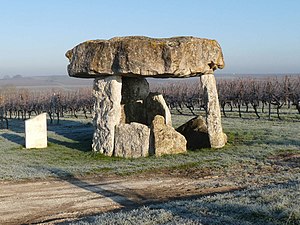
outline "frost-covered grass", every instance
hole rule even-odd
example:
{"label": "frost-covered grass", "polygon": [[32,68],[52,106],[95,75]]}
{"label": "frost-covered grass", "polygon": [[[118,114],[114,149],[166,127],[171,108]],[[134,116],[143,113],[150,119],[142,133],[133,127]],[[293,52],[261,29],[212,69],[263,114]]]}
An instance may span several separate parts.
{"label": "frost-covered grass", "polygon": [[[30,179],[37,178],[86,175],[88,174],[111,173],[124,175],[141,172],[154,171],[158,172],[162,169],[166,169],[171,172],[178,171],[186,173],[191,172],[200,176],[207,175],[217,175],[222,174],[233,177],[238,182],[243,183],[236,178],[236,174],[243,174],[244,177],[254,179],[258,172],[264,174],[268,171],[272,173],[280,174],[284,177],[297,169],[286,164],[277,164],[273,158],[279,155],[299,153],[300,145],[299,133],[300,127],[300,122],[282,121],[275,120],[271,121],[265,120],[230,118],[223,119],[223,127],[228,136],[229,142],[225,148],[217,150],[203,149],[196,151],[190,151],[186,154],[133,159],[110,158],[91,152],[91,142],[93,130],[90,119],[76,119],[65,118],[60,125],[48,125],[48,139],[49,147],[45,149],[33,149],[29,150],[24,148],[24,121],[18,120],[9,121],[9,129],[0,129],[0,180]],[[192,116],[173,115],[173,123],[175,127],[189,120]],[[262,179],[260,174],[258,179]]]}
{"label": "frost-covered grass", "polygon": [[[24,148],[24,122],[20,120],[9,120],[10,129],[0,129],[0,180],[38,179],[45,179],[49,177],[80,176],[103,174],[113,174],[126,175],[144,172],[153,174],[164,173],[190,177],[199,180],[199,188],[211,188],[229,185],[245,188],[244,190],[221,194],[206,196],[192,200],[173,201],[165,203],[150,205],[129,211],[123,211],[116,213],[105,213],[97,216],[85,218],[71,224],[300,224],[300,211],[299,207],[300,197],[300,121],[286,120],[244,119],[232,118],[223,118],[223,128],[228,137],[228,144],[221,150],[204,149],[190,151],[186,154],[132,159],[110,158],[91,152],[91,142],[93,130],[90,119],[78,119],[64,118],[59,125],[48,125],[48,148],[39,150],[35,149],[29,150]],[[173,124],[175,128],[193,117],[188,115],[173,115]],[[217,177],[212,179],[201,182],[201,178],[206,176]]]}
{"label": "frost-covered grass", "polygon": [[166,203],[154,204],[128,211],[112,212],[105,213],[95,216],[88,217],[72,222],[67,222],[62,224],[86,225],[95,224],[174,224],[237,224],[242,225],[259,224],[264,225],[287,224],[300,224],[300,207],[299,203],[300,195],[300,180],[293,182],[289,182],[281,184],[274,184],[254,189],[254,188],[222,194],[211,195],[191,200],[171,201]]}

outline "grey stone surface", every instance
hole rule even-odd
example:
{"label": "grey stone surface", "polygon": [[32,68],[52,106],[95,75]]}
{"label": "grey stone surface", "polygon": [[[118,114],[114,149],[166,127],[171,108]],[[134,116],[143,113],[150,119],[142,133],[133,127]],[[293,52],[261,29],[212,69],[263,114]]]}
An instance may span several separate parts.
{"label": "grey stone surface", "polygon": [[207,116],[206,121],[210,144],[212,148],[221,148],[225,145],[227,140],[226,139],[222,129],[221,120],[220,106],[219,105],[218,95],[217,91],[215,78],[213,74],[205,74],[207,75],[202,75],[200,78],[200,82],[204,91],[205,96],[206,94]]}
{"label": "grey stone surface", "polygon": [[167,154],[172,154],[185,153],[186,151],[186,146],[187,142],[184,136],[179,133],[171,126],[165,124],[165,120],[163,116],[159,115],[157,115],[152,122],[151,130],[152,134],[151,137],[151,153],[154,149],[155,156],[159,156]]}
{"label": "grey stone surface", "polygon": [[164,117],[167,125],[172,126],[172,122],[171,115],[170,111],[163,97],[160,93],[149,93],[149,94],[145,101],[146,114],[147,118],[147,124],[150,125],[154,119],[154,118],[156,115],[160,115]]}
{"label": "grey stone surface", "polygon": [[145,100],[149,93],[149,84],[146,79],[142,77],[138,78],[132,77],[122,77],[122,104],[124,104],[128,102],[133,102],[141,100]]}
{"label": "grey stone surface", "polygon": [[[222,131],[220,111],[215,79],[212,73],[218,68],[224,68],[224,62],[221,48],[215,40],[203,39],[194,37],[152,38],[137,36],[130,37],[119,37],[108,40],[97,40],[84,42],[69,50],[66,55],[70,62],[68,66],[69,76],[87,78],[95,78],[94,85],[95,108],[94,123],[95,129],[92,146],[93,150],[109,156],[115,155],[129,158],[143,156],[153,152],[157,155],[181,153],[186,151],[186,138],[172,128],[172,123],[170,111],[162,95],[157,93],[149,93],[149,85],[145,77],[154,77],[159,78],[200,76],[201,84],[205,92],[207,101],[207,131],[203,132],[204,127],[202,119],[186,124],[190,131],[204,133],[209,140],[210,147],[221,148],[226,144],[226,136]],[[150,146],[146,151],[147,133],[150,129],[146,126],[151,126]],[[185,137],[190,137],[188,132]],[[193,147],[198,148],[197,144]]]}
{"label": "grey stone surface", "polygon": [[69,60],[68,72],[70,76],[86,78],[93,78],[98,76],[117,75],[132,77],[183,77],[198,76],[204,74],[210,74],[218,68],[224,68],[224,62],[221,48],[217,41],[202,38],[192,37],[155,38],[139,36],[131,36],[127,37],[116,37],[109,40],[97,40],[87,41],[76,46],[67,52],[66,56]]}
{"label": "grey stone surface", "polygon": [[33,118],[29,119],[25,121],[25,147],[28,148],[46,148],[47,146],[47,128],[46,113],[43,113]]}
{"label": "grey stone surface", "polygon": [[108,76],[106,77],[96,78],[94,82],[94,86],[93,93],[95,99],[94,110],[94,116],[93,121],[95,129],[93,139],[92,147],[93,151],[99,152],[112,157],[114,145],[115,126],[120,123],[121,115],[121,96],[122,80],[120,76]]}
{"label": "grey stone surface", "polygon": [[145,78],[141,78],[123,77],[122,80],[122,99],[123,111],[124,115],[122,115],[122,122],[128,123],[133,122],[137,122],[139,123],[146,124],[146,110],[144,105],[144,101],[147,96],[148,96],[149,92],[149,85],[146,79]]}
{"label": "grey stone surface", "polygon": [[124,109],[123,114],[124,112],[124,117],[123,115],[121,116],[125,118],[125,123],[137,122],[143,124],[147,125],[146,121],[146,110],[144,105],[142,101],[137,101],[133,102],[129,102],[123,105]]}
{"label": "grey stone surface", "polygon": [[191,150],[193,150],[203,148],[209,148],[211,147],[206,123],[205,119],[201,116],[197,116],[186,123],[177,128],[176,130],[180,133],[186,138],[187,142],[187,148]]}
{"label": "grey stone surface", "polygon": [[147,157],[149,154],[149,147],[150,129],[145,125],[132,122],[134,123],[126,124],[121,124],[116,126],[115,137],[115,143],[114,156],[122,157],[126,158],[130,158]]}

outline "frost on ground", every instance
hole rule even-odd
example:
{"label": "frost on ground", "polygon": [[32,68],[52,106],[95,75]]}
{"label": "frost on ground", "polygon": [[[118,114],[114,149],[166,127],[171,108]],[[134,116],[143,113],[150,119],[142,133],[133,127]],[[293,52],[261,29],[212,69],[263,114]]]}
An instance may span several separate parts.
{"label": "frost on ground", "polygon": [[[34,179],[39,178],[86,175],[110,173],[123,175],[148,171],[158,171],[167,168],[171,174],[178,170],[196,178],[209,175],[214,176],[225,175],[235,177],[239,174],[244,177],[255,176],[258,172],[264,173],[281,171],[283,173],[289,174],[292,167],[276,163],[282,154],[294,154],[299,153],[300,144],[299,139],[300,122],[253,120],[247,120],[235,118],[224,118],[223,123],[224,129],[228,136],[229,141],[226,147],[220,150],[203,149],[198,151],[190,151],[186,154],[132,159],[110,158],[91,152],[91,144],[93,129],[90,119],[76,119],[66,118],[58,124],[48,125],[48,149],[28,150],[24,148],[24,120],[9,120],[10,129],[0,129],[0,180]],[[175,127],[191,118],[190,116],[173,116]]]}
{"label": "frost on ground", "polygon": [[[224,130],[228,137],[228,143],[225,148],[218,150],[203,149],[196,151],[190,151],[186,154],[134,159],[126,159],[105,157],[91,152],[91,143],[93,128],[89,120],[77,120],[69,118],[64,118],[59,125],[48,125],[48,148],[40,150],[30,150],[24,149],[24,133],[23,121],[17,120],[11,120],[9,129],[0,129],[0,180],[4,182],[13,182],[17,180],[47,179],[51,177],[59,179],[114,175],[131,178],[138,175],[149,177],[161,176],[186,177],[197,181],[198,190],[230,186],[242,188],[244,190],[227,193],[205,196],[191,200],[172,201],[165,203],[148,205],[129,211],[111,212],[92,217],[84,218],[79,221],[70,223],[81,224],[199,224],[300,224],[300,210],[298,204],[300,200],[299,192],[300,174],[300,144],[299,135],[300,125],[299,121],[283,120],[266,120],[231,118],[223,118],[223,124]],[[178,115],[173,117],[174,126],[178,126],[191,118],[192,116]]]}
{"label": "frost on ground", "polygon": [[154,204],[129,211],[122,211],[115,213],[108,212],[97,216],[88,217],[77,221],[61,223],[64,224],[83,225],[98,224],[237,224],[241,225],[252,224],[272,225],[277,224],[300,224],[300,207],[299,203],[300,195],[300,178],[298,181],[281,184],[277,184],[266,186],[256,189],[252,188],[240,191],[236,191],[224,194],[211,195],[192,200],[179,201],[175,201],[159,204]]}

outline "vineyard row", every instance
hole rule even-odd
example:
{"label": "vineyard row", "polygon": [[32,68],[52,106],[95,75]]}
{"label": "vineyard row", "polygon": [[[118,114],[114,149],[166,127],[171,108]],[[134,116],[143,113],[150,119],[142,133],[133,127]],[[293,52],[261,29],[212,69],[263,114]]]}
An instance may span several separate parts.
{"label": "vineyard row", "polygon": [[[300,77],[284,76],[286,77],[279,78],[251,79],[253,78],[225,79],[218,80],[217,85],[219,96],[219,100],[222,113],[226,118],[228,111],[226,108],[230,108],[229,113],[233,108],[237,109],[239,116],[242,117],[242,108],[248,113],[250,106],[258,119],[261,113],[267,112],[270,119],[271,114],[271,110],[275,107],[278,119],[281,119],[280,110],[284,105],[288,108],[294,107],[300,115]],[[59,117],[69,114],[76,117],[79,112],[83,114],[86,118],[88,113],[92,113],[93,105],[92,88],[82,88],[75,90],[53,89],[39,90],[2,88],[0,91],[0,117],[1,121],[13,118],[25,119],[43,112],[47,112],[52,123],[54,115],[59,123]],[[206,110],[206,96],[200,86],[199,79],[194,79],[193,82],[182,82],[156,83],[150,84],[151,91],[162,93],[167,103],[171,109],[176,109],[180,114],[184,108],[188,108],[193,115],[195,115],[195,109]]]}

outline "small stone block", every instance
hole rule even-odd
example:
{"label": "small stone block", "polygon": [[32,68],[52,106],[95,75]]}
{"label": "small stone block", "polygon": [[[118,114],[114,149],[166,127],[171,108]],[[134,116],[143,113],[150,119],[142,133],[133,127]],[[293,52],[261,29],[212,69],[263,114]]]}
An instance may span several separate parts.
{"label": "small stone block", "polygon": [[147,157],[149,154],[149,149],[150,127],[149,129],[148,126],[138,123],[133,122],[129,124],[121,124],[117,126],[116,125],[115,143],[114,156],[128,158],[130,158]]}

